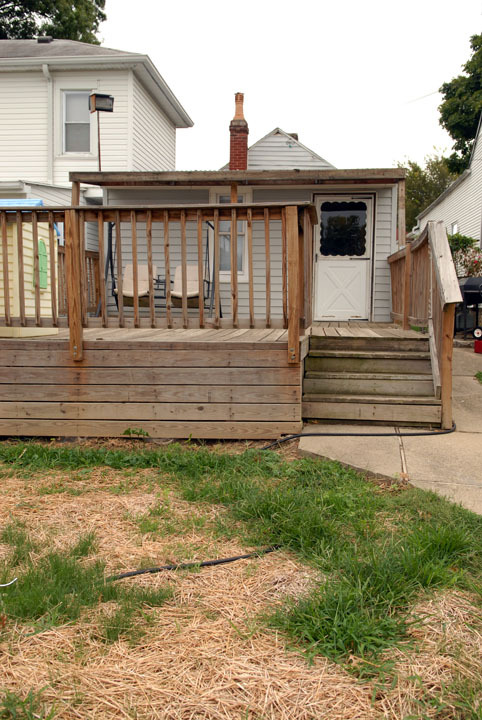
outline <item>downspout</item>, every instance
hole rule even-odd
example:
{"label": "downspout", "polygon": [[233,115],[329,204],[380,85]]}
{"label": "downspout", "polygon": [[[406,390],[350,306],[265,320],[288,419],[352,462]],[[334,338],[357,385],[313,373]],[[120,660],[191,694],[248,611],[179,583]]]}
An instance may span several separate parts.
{"label": "downspout", "polygon": [[47,81],[48,96],[47,101],[47,181],[49,184],[53,184],[53,105],[53,81],[48,64],[42,64],[42,72]]}

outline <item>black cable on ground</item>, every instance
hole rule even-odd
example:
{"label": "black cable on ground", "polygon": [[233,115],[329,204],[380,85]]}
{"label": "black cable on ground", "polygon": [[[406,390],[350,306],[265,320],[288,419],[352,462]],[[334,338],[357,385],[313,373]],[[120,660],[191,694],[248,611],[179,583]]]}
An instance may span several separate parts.
{"label": "black cable on ground", "polygon": [[[146,574],[153,574],[165,571],[169,571],[207,567],[211,567],[226,564],[240,560],[253,558],[262,556],[280,549],[282,545],[273,545],[257,551],[242,555],[199,562],[191,562],[176,564],[171,564],[150,568],[130,571],[111,576],[106,578],[105,582],[110,582]],[[454,422],[452,428],[447,430],[413,432],[363,433],[301,433],[289,435],[274,441],[260,449],[267,450],[273,447],[292,440],[304,437],[389,437],[393,436],[402,437],[409,437],[432,436],[448,434],[454,432],[457,427]]]}
{"label": "black cable on ground", "polygon": [[260,449],[267,450],[286,442],[296,439],[306,437],[390,437],[394,436],[399,437],[406,437],[435,436],[453,433],[457,428],[454,422],[452,428],[443,430],[412,432],[396,432],[378,433],[374,432],[366,433],[334,433],[330,432],[324,433],[314,433],[310,432],[294,434],[283,437],[274,441]]}
{"label": "black cable on ground", "polygon": [[248,559],[262,556],[280,549],[282,545],[274,545],[247,554],[224,558],[199,562],[191,562],[176,564],[172,564],[156,567],[131,571],[119,574],[106,578],[105,582],[109,582],[145,574],[154,574],[163,571],[187,569],[202,567],[210,567],[229,563],[244,559]]}

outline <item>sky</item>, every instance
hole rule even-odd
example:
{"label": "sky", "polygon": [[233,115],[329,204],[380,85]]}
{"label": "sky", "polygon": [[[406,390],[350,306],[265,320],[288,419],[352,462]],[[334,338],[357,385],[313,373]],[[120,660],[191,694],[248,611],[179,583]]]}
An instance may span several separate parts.
{"label": "sky", "polygon": [[440,85],[458,75],[470,55],[470,36],[482,33],[482,0],[311,0],[106,0],[107,21],[100,26],[99,38],[104,46],[148,55],[194,122],[194,128],[177,130],[176,170],[220,169],[229,159],[229,123],[234,114],[234,92],[245,93],[245,116],[249,126],[249,145],[276,128],[298,133],[301,142],[339,168],[392,167],[407,157],[422,164],[426,155],[450,151],[452,140],[439,124]]}

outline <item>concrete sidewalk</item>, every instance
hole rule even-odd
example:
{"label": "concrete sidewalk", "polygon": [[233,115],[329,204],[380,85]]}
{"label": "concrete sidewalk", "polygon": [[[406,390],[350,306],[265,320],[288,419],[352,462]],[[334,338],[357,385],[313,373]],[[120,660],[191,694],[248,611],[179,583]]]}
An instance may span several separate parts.
{"label": "concrete sidewalk", "polygon": [[[308,437],[300,439],[299,448],[300,453],[324,457],[335,460],[369,473],[395,479],[404,478],[417,487],[432,490],[445,496],[482,515],[482,385],[474,377],[477,372],[482,372],[482,355],[474,353],[472,348],[454,348],[453,397],[453,415],[458,430],[454,433],[437,437]],[[303,432],[364,433],[397,431],[394,427],[370,427],[359,425],[334,425],[306,424]],[[400,432],[411,432],[410,428],[400,428]]]}

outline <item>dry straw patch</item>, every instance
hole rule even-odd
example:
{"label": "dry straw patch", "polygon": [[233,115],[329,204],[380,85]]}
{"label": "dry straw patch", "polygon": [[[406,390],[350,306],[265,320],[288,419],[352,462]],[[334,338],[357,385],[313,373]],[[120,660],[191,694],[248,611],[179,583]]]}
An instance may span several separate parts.
{"label": "dry straw patch", "polygon": [[[482,612],[475,607],[474,599],[461,592],[450,590],[415,606],[413,613],[423,620],[421,624],[415,626],[411,633],[419,650],[410,652],[401,648],[390,652],[390,657],[395,660],[394,671],[397,677],[397,684],[391,691],[380,693],[375,706],[388,718],[422,717],[427,719],[434,718],[454,718],[456,710],[453,704],[457,699],[450,688],[455,683],[467,681],[473,685],[480,684],[482,677]],[[442,710],[436,708],[442,702],[448,706]],[[479,700],[479,712],[482,711],[482,696]]]}
{"label": "dry straw patch", "polygon": [[[0,666],[2,688],[21,694],[31,688],[43,691],[44,702],[55,704],[59,718],[87,718],[238,719],[305,720],[319,718],[364,720],[373,717],[369,686],[359,684],[342,669],[321,657],[310,666],[296,651],[286,651],[284,639],[260,627],[254,616],[288,595],[305,593],[316,579],[315,573],[282,551],[265,557],[192,573],[166,573],[122,581],[156,588],[168,582],[174,590],[174,599],[161,608],[148,610],[155,622],[146,626],[147,632],[135,646],[123,640],[107,646],[100,638],[99,625],[103,610],[89,610],[79,622],[32,635],[24,628],[11,626],[2,644]],[[171,494],[167,497],[139,490],[120,495],[108,493],[105,473],[97,478],[91,477],[92,490],[78,497],[65,493],[38,495],[31,482],[7,478],[0,501],[0,516],[2,523],[13,517],[26,523],[33,540],[49,544],[50,549],[62,550],[74,544],[80,533],[94,531],[98,540],[96,555],[106,561],[107,572],[136,568],[149,557],[159,563],[183,559],[183,547],[194,560],[235,555],[247,550],[237,542],[210,532],[222,508],[196,507],[193,511],[207,520],[202,528],[188,524],[194,507]],[[140,535],[135,517],[159,503],[165,501],[183,534]],[[64,474],[50,474],[49,482],[66,482]],[[109,482],[119,482],[123,474],[110,471]]]}

